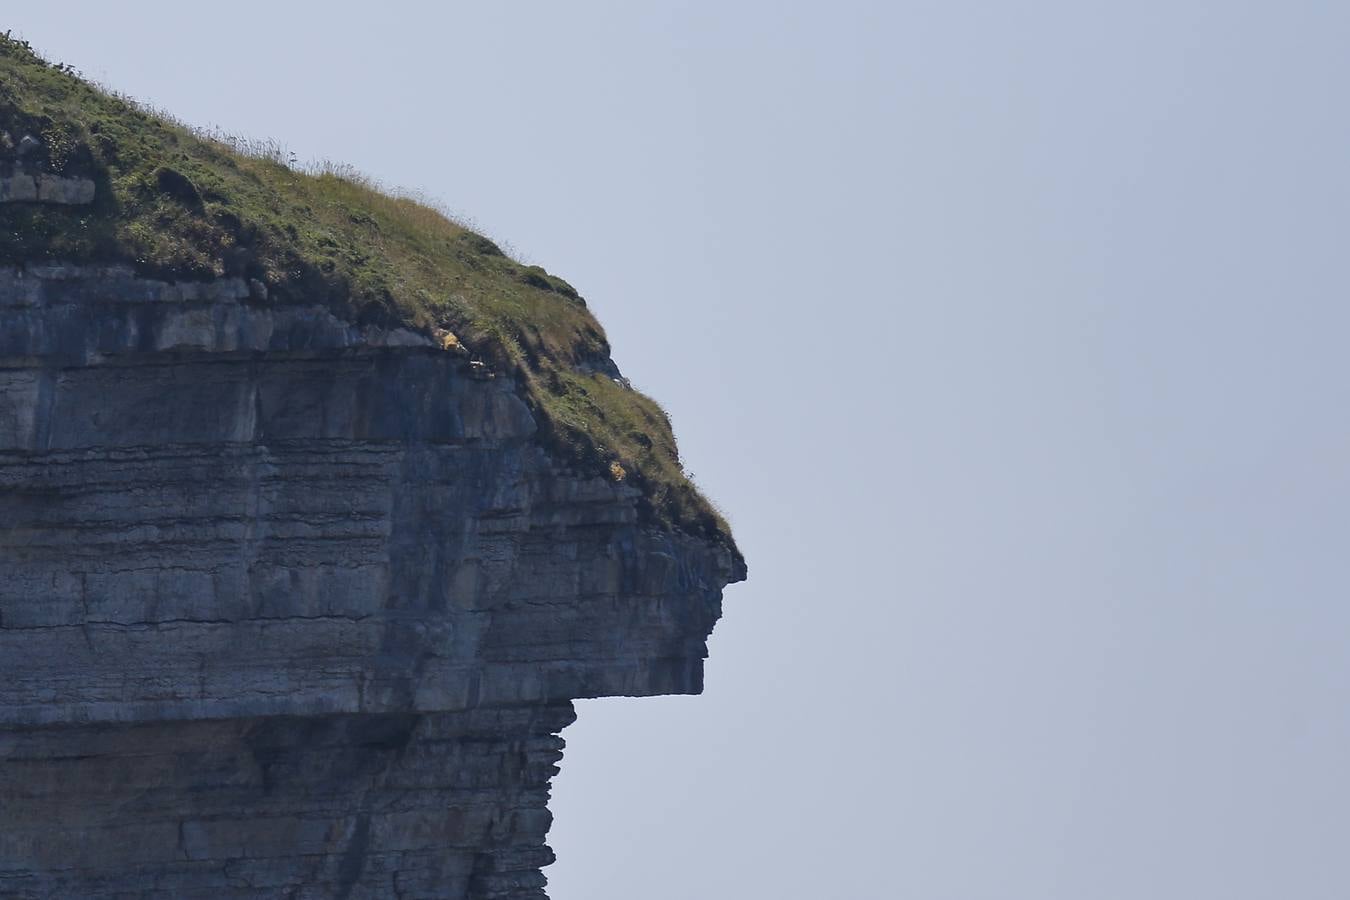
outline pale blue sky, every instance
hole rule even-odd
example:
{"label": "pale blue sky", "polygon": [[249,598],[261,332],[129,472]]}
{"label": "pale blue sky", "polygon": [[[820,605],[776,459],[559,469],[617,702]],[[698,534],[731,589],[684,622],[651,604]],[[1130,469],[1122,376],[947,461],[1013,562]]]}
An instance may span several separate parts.
{"label": "pale blue sky", "polygon": [[1253,2],[413,3],[27,3],[4,22],[52,56],[195,123],[284,140],[303,158],[330,157],[436,196],[581,289],[606,326],[626,374],[670,409],[690,468],[732,519],[752,578],[728,591],[702,697],[582,703],[554,795],[554,900],[912,898],[916,900],[1341,900],[1350,895],[1350,381],[1347,235],[1350,231],[1350,7],[1332,2]]}

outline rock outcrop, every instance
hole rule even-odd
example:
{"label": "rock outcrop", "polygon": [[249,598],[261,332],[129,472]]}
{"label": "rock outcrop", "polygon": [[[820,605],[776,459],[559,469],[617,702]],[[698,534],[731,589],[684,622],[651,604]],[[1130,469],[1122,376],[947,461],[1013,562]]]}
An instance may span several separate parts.
{"label": "rock outcrop", "polygon": [[174,283],[137,276],[129,266],[28,265],[0,270],[0,896],[22,898],[543,897],[548,788],[575,698],[700,692],[707,636],[719,616],[722,587],[745,576],[734,549],[642,519],[637,490],[622,481],[570,471],[547,451],[530,404],[509,372],[493,372],[420,332],[347,323],[327,307],[268,302],[264,286],[241,279]]}

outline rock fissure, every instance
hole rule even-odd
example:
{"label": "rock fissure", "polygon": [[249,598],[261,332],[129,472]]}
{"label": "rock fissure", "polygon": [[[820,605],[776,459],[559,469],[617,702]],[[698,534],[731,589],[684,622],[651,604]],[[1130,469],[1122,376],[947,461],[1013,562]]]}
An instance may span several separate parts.
{"label": "rock fissure", "polygon": [[112,628],[156,628],[181,625],[216,625],[261,624],[281,622],[321,622],[326,621],[358,623],[372,619],[370,615],[352,616],[330,615],[292,615],[288,616],[266,616],[231,619],[207,619],[175,618],[155,620],[129,621],[106,620],[85,617],[79,624],[63,625],[28,625],[10,626],[0,625],[5,631],[37,631],[72,628],[86,628],[93,626]]}

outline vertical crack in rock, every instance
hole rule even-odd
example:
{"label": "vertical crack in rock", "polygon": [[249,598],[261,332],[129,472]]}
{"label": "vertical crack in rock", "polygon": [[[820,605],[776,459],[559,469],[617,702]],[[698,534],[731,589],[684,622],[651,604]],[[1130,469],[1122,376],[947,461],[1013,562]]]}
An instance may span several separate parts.
{"label": "vertical crack in rock", "polygon": [[511,377],[481,378],[464,357],[416,335],[356,326],[317,306],[255,304],[238,280],[176,285],[140,278],[127,268],[47,265],[0,270],[0,896],[19,898],[361,897],[544,898],[548,793],[576,698],[700,692],[707,636],[720,614],[721,588],[745,574],[740,558],[721,544],[641,522],[636,488],[561,468],[541,443],[535,418]]}

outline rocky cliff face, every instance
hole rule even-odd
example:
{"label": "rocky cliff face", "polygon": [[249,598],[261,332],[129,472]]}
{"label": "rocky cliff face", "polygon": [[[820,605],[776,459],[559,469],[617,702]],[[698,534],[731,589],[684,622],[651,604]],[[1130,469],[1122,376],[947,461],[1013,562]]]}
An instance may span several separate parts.
{"label": "rocky cliff face", "polygon": [[411,331],[355,326],[322,307],[266,302],[264,287],[237,279],[183,283],[149,280],[122,266],[26,265],[0,270],[0,897],[350,897],[543,898],[548,789],[576,697],[700,692],[706,637],[720,614],[721,588],[745,575],[740,558],[723,546],[640,522],[635,488],[562,469],[539,441],[536,418],[513,380]]}

